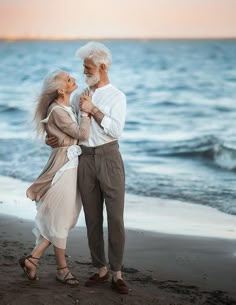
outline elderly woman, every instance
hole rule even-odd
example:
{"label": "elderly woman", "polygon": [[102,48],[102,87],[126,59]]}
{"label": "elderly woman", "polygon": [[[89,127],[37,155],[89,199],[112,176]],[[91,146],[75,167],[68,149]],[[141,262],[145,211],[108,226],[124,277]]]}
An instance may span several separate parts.
{"label": "elderly woman", "polygon": [[61,282],[71,285],[79,285],[78,280],[72,275],[67,266],[65,255],[66,243],[69,230],[76,225],[81,207],[81,202],[80,195],[77,188],[77,178],[78,156],[81,152],[80,147],[77,145],[79,140],[85,140],[89,137],[90,119],[86,113],[81,114],[80,126],[78,124],[76,118],[70,106],[70,95],[77,87],[75,80],[68,73],[58,70],[51,73],[44,81],[42,91],[39,97],[35,113],[35,118],[38,134],[46,134],[57,137],[58,141],[58,147],[53,149],[46,165],[42,172],[33,184],[27,189],[27,196],[36,202],[37,212],[35,220],[35,228],[33,231],[36,236],[36,246],[30,255],[21,258],[19,262],[29,280],[37,280],[36,268],[38,264],[38,261],[50,244],[53,244],[57,262],[57,270],[56,279]]}

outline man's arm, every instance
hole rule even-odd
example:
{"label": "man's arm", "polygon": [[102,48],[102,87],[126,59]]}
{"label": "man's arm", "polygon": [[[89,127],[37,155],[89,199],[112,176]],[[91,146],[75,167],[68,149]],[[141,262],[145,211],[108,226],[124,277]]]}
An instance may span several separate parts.
{"label": "man's arm", "polygon": [[100,126],[100,127],[104,128],[103,127],[101,124],[101,123],[105,115],[95,106],[91,109],[90,115],[91,113],[91,115]]}
{"label": "man's arm", "polygon": [[91,114],[101,128],[103,128],[105,133],[115,138],[119,138],[123,130],[125,122],[126,112],[126,99],[125,95],[121,94],[123,95],[118,96],[116,101],[114,101],[114,104],[110,112],[109,116],[105,114],[97,107],[92,103],[92,98],[89,96],[81,96],[80,101],[80,108],[81,110]]}
{"label": "man's arm", "polygon": [[57,137],[53,136],[50,136],[46,135],[45,142],[47,145],[52,147],[53,148],[59,147],[58,146],[58,141]]}

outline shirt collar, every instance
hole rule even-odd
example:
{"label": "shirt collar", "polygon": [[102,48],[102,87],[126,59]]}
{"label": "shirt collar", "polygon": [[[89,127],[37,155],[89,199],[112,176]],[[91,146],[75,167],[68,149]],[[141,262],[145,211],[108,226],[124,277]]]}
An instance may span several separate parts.
{"label": "shirt collar", "polygon": [[108,88],[112,86],[111,83],[108,83],[108,84],[98,88],[96,88],[95,92],[103,90]]}

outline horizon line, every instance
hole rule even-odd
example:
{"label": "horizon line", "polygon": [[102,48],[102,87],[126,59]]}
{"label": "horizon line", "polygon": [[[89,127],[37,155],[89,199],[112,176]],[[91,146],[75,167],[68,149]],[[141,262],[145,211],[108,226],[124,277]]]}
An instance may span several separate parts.
{"label": "horizon line", "polygon": [[24,36],[18,37],[12,37],[8,36],[10,37],[0,37],[0,41],[82,41],[93,40],[97,41],[102,40],[110,40],[119,41],[123,40],[128,41],[144,41],[165,40],[236,40],[236,36],[219,36],[199,37],[189,37],[191,36],[181,37],[124,37],[126,38],[118,37],[87,37],[83,38],[79,37],[70,38],[62,37],[28,37]]}

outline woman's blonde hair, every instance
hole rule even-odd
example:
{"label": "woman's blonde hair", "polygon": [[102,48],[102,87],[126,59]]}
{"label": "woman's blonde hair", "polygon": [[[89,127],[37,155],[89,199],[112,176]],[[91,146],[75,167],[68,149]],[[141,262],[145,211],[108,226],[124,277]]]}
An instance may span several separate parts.
{"label": "woman's blonde hair", "polygon": [[61,75],[64,71],[57,69],[47,75],[44,80],[40,95],[38,96],[37,101],[34,118],[34,120],[36,124],[36,131],[39,136],[44,134],[45,130],[45,124],[41,123],[41,120],[45,119],[47,116],[48,109],[49,107],[59,96],[58,90],[60,89],[62,84],[62,80],[60,77]]}

